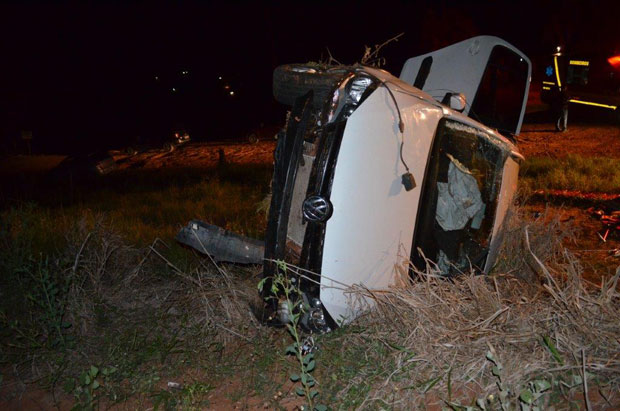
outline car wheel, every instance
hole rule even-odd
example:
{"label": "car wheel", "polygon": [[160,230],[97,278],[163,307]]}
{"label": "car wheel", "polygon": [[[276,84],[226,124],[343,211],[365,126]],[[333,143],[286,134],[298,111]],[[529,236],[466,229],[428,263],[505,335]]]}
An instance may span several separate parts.
{"label": "car wheel", "polygon": [[276,100],[281,103],[287,105],[292,106],[297,98],[306,94],[312,89],[314,93],[313,106],[316,108],[321,108],[325,100],[336,86],[346,74],[348,70],[340,68],[334,69],[323,69],[311,65],[293,64],[279,66],[275,69],[273,75],[273,93]]}
{"label": "car wheel", "polygon": [[169,153],[174,151],[175,149],[175,145],[172,143],[166,143],[164,146],[164,150]]}

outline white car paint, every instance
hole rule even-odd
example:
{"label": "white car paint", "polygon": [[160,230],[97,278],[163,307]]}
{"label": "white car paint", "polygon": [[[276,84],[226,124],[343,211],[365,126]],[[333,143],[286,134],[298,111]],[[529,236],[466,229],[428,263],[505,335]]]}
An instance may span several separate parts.
{"label": "white car paint", "polygon": [[[357,285],[373,290],[382,290],[401,283],[401,275],[407,271],[426,166],[439,120],[445,117],[453,119],[479,130],[509,153],[517,148],[508,140],[493,130],[460,113],[442,106],[425,93],[380,70],[366,69],[391,89],[397,101],[405,128],[402,136],[398,126],[399,119],[394,102],[385,87],[379,87],[348,119],[338,156],[331,193],[334,212],[326,226],[322,267],[320,299],[325,308],[336,322],[347,323],[372,304],[371,300],[353,301],[345,288]],[[493,228],[493,236],[500,230],[515,189],[519,163],[509,157],[505,165],[500,197]],[[416,187],[408,193],[401,184],[401,176],[406,171],[399,157],[400,144],[404,137],[403,156],[416,180]],[[500,240],[495,237],[489,254],[496,255]]]}
{"label": "white car paint", "polygon": [[[341,285],[360,284],[371,289],[380,289],[393,285],[398,272],[394,265],[406,265],[409,257],[427,158],[438,122],[443,115],[443,111],[422,99],[403,94],[396,95],[405,126],[405,143],[403,153],[418,186],[407,193],[401,183],[401,175],[406,171],[399,158],[401,135],[398,128],[398,115],[393,101],[385,88],[380,87],[349,118],[344,132],[334,176],[331,199],[335,211],[326,226],[321,282],[321,302],[337,322],[342,318],[352,318],[354,314]],[[392,114],[386,116],[386,110]]]}
{"label": "white car paint", "polygon": [[[423,55],[411,58],[406,61],[401,72],[400,79],[409,84],[413,85],[422,63],[425,58],[432,56],[433,60],[430,72],[422,89],[433,96],[437,101],[441,101],[445,94],[449,92],[464,94],[467,102],[471,104],[474,100],[490,55],[495,46],[503,46],[517,53],[529,65],[527,79],[531,79],[531,64],[529,59],[511,44],[497,37],[491,36],[478,36]],[[528,96],[530,80],[524,84],[525,92],[517,128],[513,130],[514,134],[519,134],[522,123]],[[471,105],[467,105],[463,113],[467,115]]]}

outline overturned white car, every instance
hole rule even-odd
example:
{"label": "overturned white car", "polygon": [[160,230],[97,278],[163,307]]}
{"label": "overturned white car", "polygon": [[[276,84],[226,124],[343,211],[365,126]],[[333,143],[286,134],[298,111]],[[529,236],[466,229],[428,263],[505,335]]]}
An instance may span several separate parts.
{"label": "overturned white car", "polygon": [[264,276],[269,279],[280,269],[273,261],[285,261],[305,272],[299,279],[304,299],[311,308],[301,322],[313,331],[324,331],[355,318],[357,313],[346,293],[346,286],[360,285],[369,289],[382,289],[398,283],[411,264],[423,269],[428,258],[447,276],[472,268],[487,273],[493,266],[501,240],[503,223],[517,185],[519,163],[522,159],[511,138],[519,133],[527,100],[531,71],[530,60],[513,46],[496,37],[482,36],[464,41],[429,54],[407,60],[399,79],[382,70],[363,66],[328,68],[306,65],[283,65],[274,71],[274,95],[278,101],[292,106],[285,133],[278,139],[272,188],[273,194],[265,242]]}

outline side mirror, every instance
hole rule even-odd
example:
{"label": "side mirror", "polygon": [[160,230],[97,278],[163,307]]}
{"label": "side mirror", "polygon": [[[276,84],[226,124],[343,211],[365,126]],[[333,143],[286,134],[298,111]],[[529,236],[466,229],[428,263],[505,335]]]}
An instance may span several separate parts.
{"label": "side mirror", "polygon": [[459,112],[463,112],[466,107],[467,102],[465,97],[463,93],[458,93],[448,92],[444,97],[441,102],[442,104],[447,106],[454,110]]}

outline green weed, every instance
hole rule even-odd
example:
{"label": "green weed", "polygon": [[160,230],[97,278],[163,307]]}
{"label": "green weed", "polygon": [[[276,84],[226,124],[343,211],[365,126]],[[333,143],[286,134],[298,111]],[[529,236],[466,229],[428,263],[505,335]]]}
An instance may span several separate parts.
{"label": "green weed", "polygon": [[[296,394],[305,398],[309,410],[323,411],[327,409],[326,405],[315,403],[320,392],[315,388],[316,382],[312,374],[316,366],[315,356],[313,352],[306,352],[303,347],[302,337],[300,327],[301,316],[311,308],[302,299],[298,281],[294,278],[289,278],[287,274],[287,267],[286,263],[282,261],[277,262],[278,267],[277,274],[271,280],[271,288],[270,292],[271,298],[276,298],[276,296],[282,296],[286,305],[289,318],[289,322],[285,324],[286,328],[293,339],[293,343],[286,347],[285,355],[293,355],[298,363],[298,373],[292,373],[289,378],[292,382],[299,383],[295,390]],[[267,279],[265,278],[259,282],[258,289],[262,293]]]}
{"label": "green weed", "polygon": [[100,369],[93,365],[86,370],[82,372],[78,378],[70,378],[65,381],[64,388],[66,392],[74,395],[76,402],[72,410],[90,410],[95,409],[100,398],[99,392],[101,391],[102,384],[105,384],[105,381],[117,371],[114,367]]}

